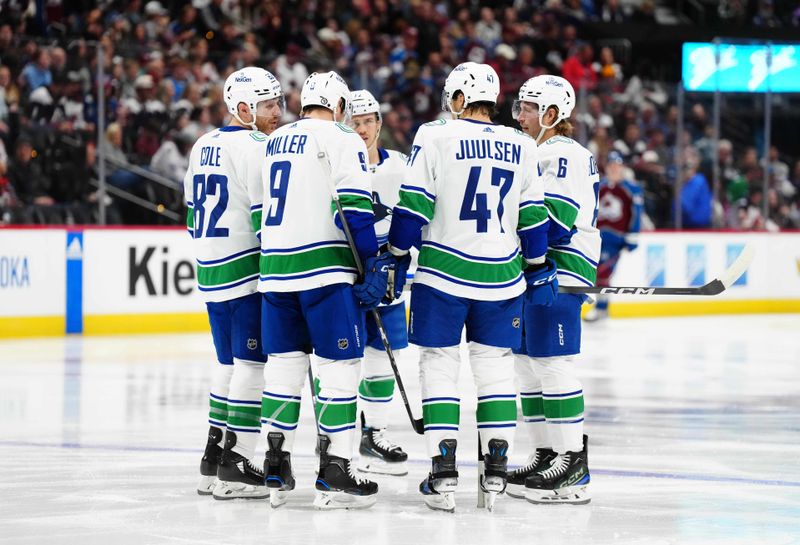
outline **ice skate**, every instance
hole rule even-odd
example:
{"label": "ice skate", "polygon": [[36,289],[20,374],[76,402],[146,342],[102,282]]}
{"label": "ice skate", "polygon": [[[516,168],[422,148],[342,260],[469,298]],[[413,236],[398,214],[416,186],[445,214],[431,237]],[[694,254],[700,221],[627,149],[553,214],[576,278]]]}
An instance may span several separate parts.
{"label": "ice skate", "polygon": [[553,458],[557,455],[555,452],[548,448],[540,448],[530,455],[526,464],[508,474],[506,493],[511,497],[521,499],[525,499],[525,480],[530,476],[539,471],[548,467]]}
{"label": "ice skate", "polygon": [[489,512],[493,511],[496,498],[505,491],[507,479],[507,459],[508,444],[506,440],[492,439],[488,443],[489,452],[484,455],[484,470],[482,475],[480,484],[481,492],[484,496],[484,505]]}
{"label": "ice skate", "polygon": [[440,441],[439,447],[441,454],[432,458],[432,469],[427,478],[421,483],[419,488],[426,505],[431,509],[451,512],[455,512],[455,492],[458,482],[458,473],[456,467],[456,452],[457,442],[454,438]]}
{"label": "ice skate", "polygon": [[277,432],[270,432],[267,437],[268,447],[264,466],[265,484],[270,490],[270,504],[273,509],[282,506],[286,501],[288,496],[288,491],[295,489],[295,481],[291,464],[291,453],[281,450],[285,439],[283,433]]}
{"label": "ice skate", "polygon": [[351,461],[340,457],[329,455],[330,440],[327,436],[319,435],[320,451],[320,466],[316,486],[317,492],[313,503],[314,507],[321,510],[344,509],[358,509],[370,507],[374,504],[377,498],[378,484],[359,477],[355,473]]}
{"label": "ice skate", "polygon": [[220,457],[223,449],[219,446],[219,442],[222,440],[223,432],[220,428],[213,426],[209,426],[207,443],[204,454],[201,460],[200,469],[201,477],[197,487],[197,493],[200,495],[212,495],[214,489],[217,483],[217,474]]}
{"label": "ice skate", "polygon": [[250,499],[265,499],[269,497],[269,490],[264,484],[264,476],[263,471],[246,458],[232,450],[236,443],[236,434],[227,430],[225,437],[225,446],[220,459],[217,476],[218,482],[213,491],[213,497],[218,500],[227,500],[239,498]]}
{"label": "ice skate", "polygon": [[591,498],[586,488],[591,479],[588,467],[588,453],[587,436],[584,435],[584,449],[579,452],[568,452],[556,455],[548,467],[530,476],[525,482],[526,499],[531,503],[540,504],[558,504],[562,503],[577,504],[588,504]]}
{"label": "ice skate", "polygon": [[392,443],[386,436],[386,429],[379,429],[367,427],[362,427],[362,436],[359,450],[360,454],[358,469],[363,472],[399,476],[407,475],[408,471],[406,463],[408,456],[401,447]]}

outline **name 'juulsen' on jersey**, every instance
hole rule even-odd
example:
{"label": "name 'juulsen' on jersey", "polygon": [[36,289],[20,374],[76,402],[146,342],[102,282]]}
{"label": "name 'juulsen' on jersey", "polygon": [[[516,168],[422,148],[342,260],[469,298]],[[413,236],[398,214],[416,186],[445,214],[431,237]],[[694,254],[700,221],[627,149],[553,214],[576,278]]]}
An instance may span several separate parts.
{"label": "name 'juulsen' on jersey", "polygon": [[277,136],[270,139],[267,145],[267,150],[266,155],[269,156],[279,154],[304,154],[304,147],[307,141],[307,135],[296,135],[285,135]]}
{"label": "name 'juulsen' on jersey", "polygon": [[521,145],[501,141],[485,139],[473,139],[471,140],[460,140],[460,148],[455,157],[456,160],[479,159],[493,159],[510,163],[519,164],[521,159]]}

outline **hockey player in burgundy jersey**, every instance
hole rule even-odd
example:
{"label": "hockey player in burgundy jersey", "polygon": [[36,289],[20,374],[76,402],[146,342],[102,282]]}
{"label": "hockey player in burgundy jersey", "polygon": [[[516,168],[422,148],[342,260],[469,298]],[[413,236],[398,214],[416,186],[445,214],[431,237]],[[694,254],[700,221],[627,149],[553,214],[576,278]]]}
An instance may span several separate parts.
{"label": "hockey player in burgundy jersey", "polygon": [[[599,193],[599,206],[597,226],[601,233],[602,244],[600,258],[597,271],[597,286],[609,286],[611,277],[623,250],[634,251],[637,246],[637,237],[639,232],[643,202],[642,189],[635,183],[625,178],[625,169],[622,156],[613,150],[609,155],[606,168],[606,176],[601,182]],[[595,321],[608,316],[608,296],[599,295],[596,304],[584,318],[588,321]]]}

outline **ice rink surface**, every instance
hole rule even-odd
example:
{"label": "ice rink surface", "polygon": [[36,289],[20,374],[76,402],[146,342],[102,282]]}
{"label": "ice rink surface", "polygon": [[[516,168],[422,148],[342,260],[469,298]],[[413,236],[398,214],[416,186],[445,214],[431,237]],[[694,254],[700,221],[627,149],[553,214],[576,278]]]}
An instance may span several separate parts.
{"label": "ice rink surface", "polygon": [[[311,507],[315,469],[313,416],[306,397],[294,457],[298,487],[284,507],[272,511],[266,501],[218,501],[196,495],[195,488],[206,431],[207,388],[213,357],[210,335],[193,335],[69,338],[0,341],[0,454],[5,472],[0,489],[0,543],[90,545],[295,543],[312,544],[571,544],[594,543],[643,544],[800,544],[800,314],[777,316],[708,317],[685,319],[618,320],[586,326],[581,370],[586,396],[592,502],[586,506],[536,506],[502,495],[493,514],[476,509],[474,389],[466,362],[462,368],[462,423],[458,453],[461,473],[456,514],[436,513],[424,507],[416,488],[429,469],[422,440],[409,426],[398,394],[393,402],[392,437],[410,453],[409,476],[377,478],[381,488],[377,505],[366,511],[318,512]],[[420,412],[414,351],[408,350],[400,364],[417,416]],[[527,437],[520,428],[511,463],[523,463],[527,450]]]}

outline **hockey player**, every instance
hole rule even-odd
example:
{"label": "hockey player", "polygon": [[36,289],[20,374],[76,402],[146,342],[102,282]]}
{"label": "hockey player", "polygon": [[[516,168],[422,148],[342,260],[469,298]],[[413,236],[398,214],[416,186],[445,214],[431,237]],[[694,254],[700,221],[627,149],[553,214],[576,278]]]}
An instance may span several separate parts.
{"label": "hockey player", "polygon": [[[625,178],[625,168],[622,155],[613,150],[607,157],[606,175],[600,184],[597,226],[600,231],[602,241],[599,264],[597,270],[597,286],[609,287],[611,277],[623,250],[632,251],[636,249],[643,205],[643,194],[638,184]],[[608,296],[598,294],[596,304],[585,316],[586,321],[594,321],[608,317]]]}
{"label": "hockey player", "polygon": [[210,402],[208,441],[201,464],[201,481],[198,487],[198,494],[213,494],[216,499],[247,498],[267,498],[261,468],[250,463],[260,429],[260,412],[264,359],[259,341],[261,328],[261,299],[257,291],[262,192],[261,172],[267,135],[275,129],[283,108],[283,95],[278,80],[266,70],[249,67],[232,73],[224,83],[223,96],[232,118],[228,125],[201,136],[193,147],[184,183],[188,204],[187,224],[196,253],[198,289],[206,301],[213,339],[219,364],[213,374]]}
{"label": "hockey player", "polygon": [[[457,480],[456,455],[460,400],[457,385],[460,365],[459,346],[464,325],[478,397],[477,420],[486,471],[480,484],[489,508],[506,486],[507,455],[514,438],[516,414],[513,347],[520,346],[523,292],[532,303],[550,304],[556,294],[555,264],[545,259],[548,223],[543,190],[536,173],[537,151],[534,140],[518,130],[490,123],[499,92],[499,78],[491,66],[469,62],[458,65],[446,79],[442,105],[454,119],[426,123],[417,132],[408,161],[409,165],[388,236],[391,253],[404,256],[422,231],[423,238],[411,298],[409,341],[419,346],[423,412],[427,450],[432,459],[432,471],[419,487],[428,508],[454,511]],[[523,256],[531,270],[523,273],[523,260],[519,257],[520,238]],[[404,278],[400,266],[396,277]]]}
{"label": "hockey player", "polygon": [[[265,352],[269,355],[262,404],[262,422],[268,426],[268,451],[265,463],[266,483],[272,490],[270,501],[274,508],[282,504],[295,485],[290,456],[298,423],[301,391],[308,371],[310,349],[319,357],[317,409],[320,433],[320,462],[314,505],[317,509],[362,508],[374,504],[378,485],[356,476],[351,464],[360,364],[367,336],[363,309],[376,306],[386,294],[388,275],[395,261],[388,252],[380,255],[373,225],[372,197],[366,146],[353,130],[341,123],[350,106],[350,93],[343,79],[334,72],[310,74],[301,89],[301,119],[274,132],[267,143],[259,289],[263,294],[262,336]],[[366,274],[356,285],[356,265],[331,194],[336,192]]]}
{"label": "hockey player", "polygon": [[[524,421],[531,440],[531,453],[526,465],[510,474],[508,492],[515,497],[525,497],[532,503],[588,503],[589,497],[586,486],[590,480],[585,437],[583,433],[584,405],[582,386],[575,374],[574,368],[580,349],[581,324],[580,311],[586,296],[561,293],[551,307],[526,306],[524,316],[525,341],[523,353],[516,356],[516,364]],[[560,77],[542,75],[528,80],[521,88],[512,111],[525,132],[534,137],[539,145],[539,170],[544,180],[546,205],[550,220],[547,255],[558,265],[558,284],[570,286],[592,286],[595,280],[600,238],[596,226],[598,179],[597,165],[591,153],[571,138],[572,127],[568,120],[575,105],[575,93],[570,83]]]}
{"label": "hockey player", "polygon": [[[359,386],[359,398],[361,403],[362,429],[359,471],[393,475],[407,475],[407,455],[400,446],[393,444],[385,434],[388,423],[387,411],[394,392],[395,378],[372,315],[368,313],[366,317],[367,341],[362,369],[362,379]],[[401,153],[379,147],[378,143],[382,122],[379,103],[368,90],[361,90],[352,92],[352,115],[351,126],[364,142],[368,151],[368,167],[372,180],[372,194],[376,236],[380,245],[387,243],[392,209],[399,201],[399,191],[406,166],[407,157]],[[389,305],[383,305],[378,308],[393,351],[408,347],[406,308],[402,300]]]}

